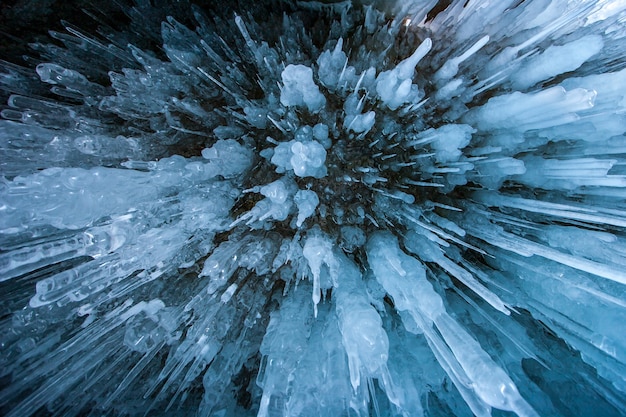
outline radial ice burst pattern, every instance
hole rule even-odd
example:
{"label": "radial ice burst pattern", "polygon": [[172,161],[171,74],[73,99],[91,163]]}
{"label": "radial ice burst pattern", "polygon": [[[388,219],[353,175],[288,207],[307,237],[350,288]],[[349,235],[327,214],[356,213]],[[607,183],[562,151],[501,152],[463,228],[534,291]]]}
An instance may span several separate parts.
{"label": "radial ice burst pattern", "polygon": [[534,0],[424,1],[372,4],[267,1],[203,9],[180,1],[166,7],[139,0],[111,15],[93,6],[61,32],[50,31],[51,43],[34,43],[21,64],[1,62],[0,87],[8,99],[0,121],[0,199],[1,413],[8,416],[52,415],[355,416],[619,415],[626,412],[626,136],[626,5],[621,1]]}

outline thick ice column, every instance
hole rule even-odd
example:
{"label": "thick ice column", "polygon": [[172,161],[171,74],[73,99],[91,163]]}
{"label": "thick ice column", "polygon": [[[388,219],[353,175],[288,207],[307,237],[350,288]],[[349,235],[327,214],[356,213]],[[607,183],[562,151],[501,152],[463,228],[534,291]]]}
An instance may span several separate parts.
{"label": "thick ice column", "polygon": [[336,309],[343,341],[348,357],[351,382],[354,390],[367,378],[380,378],[384,387],[384,381],[389,381],[387,366],[387,361],[389,354],[389,344],[386,332],[382,327],[382,322],[378,313],[370,303],[364,285],[361,274],[355,265],[341,253],[334,251],[338,269],[330,272],[335,285],[333,294],[336,298]]}
{"label": "thick ice column", "polygon": [[578,68],[585,62],[602,50],[604,43],[601,36],[597,35],[589,35],[568,43],[562,46],[551,46],[541,53],[526,60],[522,66],[511,77],[511,82],[514,88],[518,90],[522,90],[530,87],[540,81],[546,80],[566,72],[572,71]]}
{"label": "thick ice column", "polygon": [[487,288],[480,282],[468,271],[446,256],[442,248],[429,240],[425,236],[415,232],[409,231],[406,236],[404,243],[407,250],[419,256],[422,261],[433,262],[438,265],[467,286],[469,288],[484,299],[488,303],[496,309],[507,315],[511,314],[504,302],[495,294]]}
{"label": "thick ice column", "polygon": [[[111,224],[93,227],[74,238],[83,240],[84,248],[79,250],[86,255],[92,256],[96,259],[55,274],[39,281],[36,286],[37,292],[30,302],[32,307],[37,307],[55,302],[63,304],[82,300],[107,288],[112,290],[110,297],[119,296],[141,284],[155,279],[166,271],[205,254],[198,254],[191,250],[187,252],[180,252],[182,247],[194,248],[195,244],[189,238],[194,234],[210,237],[216,221],[220,222],[224,220],[233,201],[230,195],[231,188],[222,183],[214,183],[207,190],[211,190],[210,197],[188,196],[184,203],[169,206],[172,211],[163,210],[159,214],[164,217],[174,213],[180,221],[174,223],[177,227],[162,227],[163,220],[151,214],[139,211],[122,216]],[[44,248],[36,248],[45,251],[39,254],[33,252],[35,262],[38,256],[65,256],[47,252]],[[143,271],[140,275],[132,277],[132,282],[122,284],[134,271]],[[136,220],[134,230],[130,229],[126,221]],[[193,214],[202,211],[202,216]]]}
{"label": "thick ice column", "polygon": [[482,219],[475,222],[468,223],[467,232],[487,242],[490,244],[525,257],[529,257],[534,255],[557,262],[575,269],[599,276],[622,284],[626,284],[626,273],[617,265],[609,263],[596,261],[576,254],[572,254],[565,251],[561,251],[549,245],[538,243],[524,237],[506,231],[501,227],[494,224],[487,220]]}
{"label": "thick ice column", "polygon": [[[527,168],[526,172],[518,177],[519,181],[527,185],[549,189],[563,189],[567,190],[580,189],[584,187],[599,187],[622,188],[626,187],[626,175],[610,175],[611,169],[618,163],[617,159],[580,158],[572,159],[557,159],[528,156],[524,161]],[[580,192],[585,193],[584,189]]]}
{"label": "thick ice column", "polygon": [[307,346],[293,376],[289,398],[286,404],[286,411],[285,416],[308,415],[355,415],[361,417],[366,417],[368,413],[367,403],[362,400],[367,397],[367,389],[361,389],[355,394],[350,385],[348,363],[336,317],[328,305],[322,305],[318,317],[314,320]]}
{"label": "thick ice column", "polygon": [[295,194],[294,201],[298,209],[298,215],[296,225],[298,227],[300,227],[306,219],[314,214],[317,207],[319,203],[319,199],[317,195],[314,191],[310,190],[300,190]]}
{"label": "thick ice column", "polygon": [[387,336],[382,326],[382,322],[378,313],[371,305],[363,285],[362,276],[355,264],[334,248],[329,238],[320,233],[315,233],[307,239],[302,252],[307,259],[311,270],[314,276],[314,292],[313,296],[316,307],[319,300],[319,278],[322,266],[325,265],[333,282],[333,297],[336,301],[336,310],[342,337],[342,342],[348,357],[351,384],[355,393],[359,393],[367,379],[380,378],[383,384],[390,384],[390,378],[386,364],[389,346]]}
{"label": "thick ice column", "polygon": [[85,255],[97,258],[117,250],[124,245],[132,241],[137,233],[145,230],[141,212],[116,217],[110,223],[89,228],[71,236],[56,237],[52,236],[40,243],[0,253],[0,281],[8,280],[41,267],[76,257]]}
{"label": "thick ice column", "polygon": [[285,410],[285,405],[289,397],[288,391],[293,379],[293,375],[302,356],[305,352],[308,338],[310,334],[312,321],[312,311],[309,297],[304,288],[300,288],[284,299],[279,310],[271,314],[271,318],[260,348],[260,352],[263,356],[263,366],[256,381],[263,389],[258,416],[263,417],[277,413],[284,416]]}
{"label": "thick ice column", "polygon": [[432,344],[436,342],[436,338],[428,336],[434,323],[453,354],[455,359],[465,375],[471,382],[473,390],[480,399],[490,406],[515,412],[520,416],[538,416],[530,406],[520,395],[513,382],[502,368],[497,365],[472,337],[454,320],[447,313],[442,299],[426,278],[424,267],[415,259],[405,254],[400,250],[397,239],[388,232],[379,232],[368,239],[367,250],[368,260],[377,279],[393,299],[399,311],[406,311],[423,330]]}
{"label": "thick ice column", "polygon": [[[156,199],[160,188],[151,182],[151,177],[155,176],[150,173],[106,168],[96,168],[89,170],[78,168],[51,168],[27,177],[16,177],[0,194],[4,213],[0,220],[0,228],[6,232],[17,232],[28,224],[31,228],[37,225],[52,225],[58,228],[76,229],[87,226],[106,215],[125,213],[128,209],[140,203]],[[171,183],[163,185],[175,185]]]}
{"label": "thick ice column", "polygon": [[315,314],[317,317],[317,305],[321,299],[321,285],[322,265],[332,269],[337,270],[338,266],[332,252],[332,241],[318,232],[307,238],[303,248],[302,252],[308,263],[310,270],[313,275],[313,290],[312,297],[314,304]]}
{"label": "thick ice column", "polygon": [[442,83],[456,76],[458,72],[460,64],[469,58],[489,42],[489,36],[484,36],[461,55],[447,60],[441,68],[435,73],[433,77],[435,81]]}
{"label": "thick ice column", "polygon": [[402,105],[409,102],[417,103],[419,99],[417,86],[412,85],[412,80],[416,65],[430,50],[432,46],[432,42],[430,38],[426,38],[410,57],[399,63],[394,69],[380,73],[376,80],[376,91],[380,100],[391,110],[395,110]]}
{"label": "thick ice column", "polygon": [[514,92],[509,94],[505,94],[492,98],[484,105],[474,108],[463,116],[463,122],[475,127],[480,131],[506,129],[523,132],[527,130],[547,128],[573,122],[579,119],[577,112],[593,108],[596,95],[596,91],[579,88],[568,90],[560,86],[555,86],[533,93]]}
{"label": "thick ice column", "polygon": [[[31,227],[49,225],[63,229],[77,229],[91,225],[102,217],[123,215],[132,209],[151,207],[165,193],[185,191],[188,185],[204,183],[220,174],[230,177],[238,175],[247,169],[251,160],[251,152],[234,141],[219,141],[214,147],[204,150],[203,155],[211,161],[207,164],[197,161],[191,161],[179,156],[164,158],[155,163],[154,169],[148,172],[134,170],[97,167],[89,170],[80,168],[50,168],[28,176],[14,178],[0,193],[0,200],[4,212],[0,219],[0,228],[7,233],[16,233],[27,225]],[[233,160],[226,169],[228,157]]]}

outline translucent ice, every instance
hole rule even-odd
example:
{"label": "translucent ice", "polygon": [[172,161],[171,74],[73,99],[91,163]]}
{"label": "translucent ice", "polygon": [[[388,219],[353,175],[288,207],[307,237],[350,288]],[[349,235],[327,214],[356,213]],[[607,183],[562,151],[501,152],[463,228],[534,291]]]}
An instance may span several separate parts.
{"label": "translucent ice", "polygon": [[512,77],[512,82],[515,88],[520,89],[529,87],[536,83],[566,72],[575,70],[594,55],[600,52],[603,46],[603,42],[601,37],[597,35],[589,35],[577,40],[562,46],[551,46],[539,55],[528,60]]}
{"label": "translucent ice", "polygon": [[297,226],[300,227],[305,220],[309,217],[314,214],[315,210],[319,203],[319,199],[317,195],[314,191],[308,190],[300,190],[295,194],[294,201],[298,209]]}
{"label": "translucent ice", "polygon": [[321,178],[325,176],[327,172],[325,164],[327,153],[325,147],[315,140],[311,140],[304,142],[293,140],[292,141],[279,143],[275,149],[270,161],[277,166],[277,172],[292,171],[299,177],[310,177]]}
{"label": "translucent ice", "polygon": [[[400,251],[397,241],[389,235],[377,234],[368,241],[368,257],[377,278],[396,302],[400,310],[409,312],[417,324],[434,323],[464,372],[477,396],[488,405],[505,410],[515,411],[519,416],[534,416],[538,415],[520,395],[514,383],[509,377],[487,354],[474,339],[470,336],[447,314],[441,298],[433,289],[432,285],[426,281],[424,269],[419,262]],[[409,284],[399,284],[404,280],[408,280]],[[407,271],[402,275],[399,271]]]}
{"label": "translucent ice", "polygon": [[283,86],[280,97],[281,103],[286,106],[305,106],[312,112],[318,111],[323,108],[326,102],[325,98],[320,92],[318,86],[314,83],[312,69],[303,65],[288,65],[283,71],[281,75]]}
{"label": "translucent ice", "polygon": [[326,151],[323,146],[316,141],[312,141],[305,143],[295,141],[291,146],[292,155],[290,160],[291,166],[295,174],[300,177],[311,177],[320,178],[326,175],[326,169],[324,163],[326,159]]}
{"label": "translucent ice", "polygon": [[411,102],[416,103],[419,98],[419,93],[416,86],[412,84],[413,73],[417,64],[430,50],[432,46],[432,39],[426,38],[410,57],[401,62],[393,69],[379,74],[376,80],[376,89],[381,101],[385,103],[389,109],[394,110],[406,103]]}
{"label": "translucent ice", "polygon": [[0,313],[0,414],[11,417],[105,415],[308,416],[519,416],[622,415],[626,407],[626,209],[626,9],[620,0],[491,0],[323,2],[158,2],[121,0],[113,2],[74,2],[56,8],[24,1],[0,9],[3,37],[0,70]]}
{"label": "translucent ice", "polygon": [[226,140],[218,140],[211,148],[207,148],[202,151],[203,158],[208,159],[211,163],[204,167],[205,172],[209,171],[227,177],[235,176],[242,173],[250,166],[252,158],[250,151],[232,139]]}

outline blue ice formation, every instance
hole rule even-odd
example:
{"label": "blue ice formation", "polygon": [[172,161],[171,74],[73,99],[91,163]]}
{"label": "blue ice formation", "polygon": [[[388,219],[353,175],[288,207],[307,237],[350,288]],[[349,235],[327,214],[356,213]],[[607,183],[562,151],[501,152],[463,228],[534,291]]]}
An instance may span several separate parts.
{"label": "blue ice formation", "polygon": [[24,59],[0,61],[0,90],[6,99],[0,118],[0,413],[7,416],[422,416],[616,416],[626,414],[626,5],[621,0],[430,0],[354,2],[244,1],[203,8],[186,2],[137,1],[104,7],[93,3],[47,41],[32,41]]}

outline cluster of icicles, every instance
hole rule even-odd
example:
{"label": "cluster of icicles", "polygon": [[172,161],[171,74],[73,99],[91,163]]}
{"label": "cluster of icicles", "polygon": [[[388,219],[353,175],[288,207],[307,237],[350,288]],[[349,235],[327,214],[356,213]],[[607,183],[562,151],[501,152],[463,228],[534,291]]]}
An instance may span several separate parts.
{"label": "cluster of icicles", "polygon": [[618,415],[626,410],[626,207],[626,5],[619,1],[537,0],[436,0],[373,4],[270,1],[245,4],[238,10],[208,10],[182,2],[166,9],[140,0],[121,9],[130,23],[111,22],[101,9],[86,10],[98,29],[63,22],[66,32],[51,31],[51,44],[33,43],[24,63],[0,62],[0,87],[9,99],[0,112],[0,330],[0,413],[9,416],[160,415],[245,416],[487,416],[509,411],[519,416]]}

